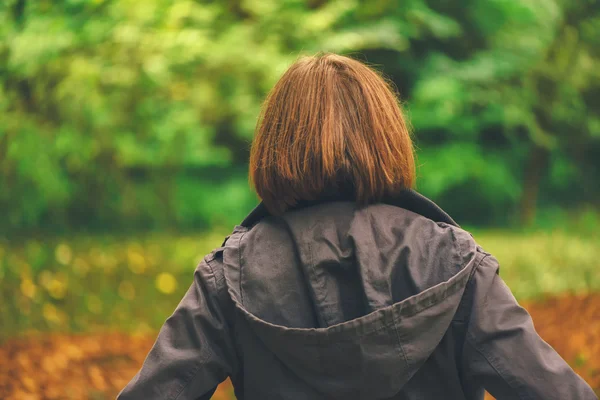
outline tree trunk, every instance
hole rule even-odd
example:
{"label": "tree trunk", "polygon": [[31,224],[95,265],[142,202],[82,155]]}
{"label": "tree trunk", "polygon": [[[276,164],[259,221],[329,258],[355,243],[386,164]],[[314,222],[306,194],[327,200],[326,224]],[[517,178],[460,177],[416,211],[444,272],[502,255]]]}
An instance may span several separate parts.
{"label": "tree trunk", "polygon": [[24,24],[24,18],[26,2],[25,0],[17,0],[13,6],[13,14],[14,20],[19,29],[22,29]]}
{"label": "tree trunk", "polygon": [[531,226],[535,220],[538,196],[541,181],[548,164],[549,154],[548,149],[534,145],[529,152],[526,169],[524,175],[522,195],[520,205],[520,221],[523,226]]}

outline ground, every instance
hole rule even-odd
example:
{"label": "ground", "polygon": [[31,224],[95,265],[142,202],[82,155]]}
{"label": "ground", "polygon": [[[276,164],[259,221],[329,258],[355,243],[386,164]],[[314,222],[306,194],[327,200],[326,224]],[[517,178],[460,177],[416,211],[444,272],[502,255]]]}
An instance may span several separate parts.
{"label": "ground", "polygon": [[[80,399],[98,400],[113,398],[136,372],[155,339],[155,335],[133,335],[106,332],[102,334],[25,336],[8,340],[0,345],[0,398],[7,400]],[[542,337],[557,350],[596,391],[600,394],[600,294],[584,295],[564,295],[523,305],[532,313],[536,328]],[[233,399],[231,387],[224,383],[212,399],[223,400]]]}

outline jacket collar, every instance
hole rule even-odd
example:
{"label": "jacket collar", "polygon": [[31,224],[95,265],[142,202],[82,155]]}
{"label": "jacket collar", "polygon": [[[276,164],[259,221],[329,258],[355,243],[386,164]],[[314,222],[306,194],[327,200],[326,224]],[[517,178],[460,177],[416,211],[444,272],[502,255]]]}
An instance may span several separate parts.
{"label": "jacket collar", "polygon": [[[411,189],[405,189],[397,195],[383,199],[383,203],[400,207],[421,215],[436,222],[441,222],[458,227],[460,226],[441,208],[431,200],[417,192]],[[241,226],[248,228],[254,225],[262,219],[270,215],[265,205],[262,202],[242,221]],[[308,203],[299,205],[297,209],[327,201],[338,200],[350,200],[341,198],[333,198],[327,200]]]}

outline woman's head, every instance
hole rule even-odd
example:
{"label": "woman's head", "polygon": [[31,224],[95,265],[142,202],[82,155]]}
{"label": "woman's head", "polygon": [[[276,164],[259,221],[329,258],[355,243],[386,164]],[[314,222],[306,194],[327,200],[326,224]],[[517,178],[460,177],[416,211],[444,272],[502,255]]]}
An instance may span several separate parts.
{"label": "woman's head", "polygon": [[250,178],[257,192],[271,213],[280,214],[301,201],[315,200],[325,195],[348,190],[360,205],[379,201],[383,196],[392,195],[414,184],[415,170],[410,133],[393,90],[379,74],[360,62],[347,57],[331,54],[317,56],[301,58],[289,68],[276,84],[265,100],[252,146],[250,161]]}

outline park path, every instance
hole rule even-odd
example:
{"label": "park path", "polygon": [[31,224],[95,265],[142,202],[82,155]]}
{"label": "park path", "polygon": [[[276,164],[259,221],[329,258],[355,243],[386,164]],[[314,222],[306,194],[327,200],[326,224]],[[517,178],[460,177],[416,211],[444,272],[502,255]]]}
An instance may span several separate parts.
{"label": "park path", "polygon": [[[80,400],[84,399],[97,400],[112,399],[136,372],[154,341],[154,335],[131,335],[113,332],[99,334],[28,336],[10,339],[0,344],[0,399],[11,400],[42,400],[51,399]],[[536,328],[542,337],[555,348],[596,391],[600,394],[600,294],[573,296],[562,296],[524,305],[533,316]],[[231,387],[227,383],[220,386],[213,399],[220,400],[233,400]]]}

